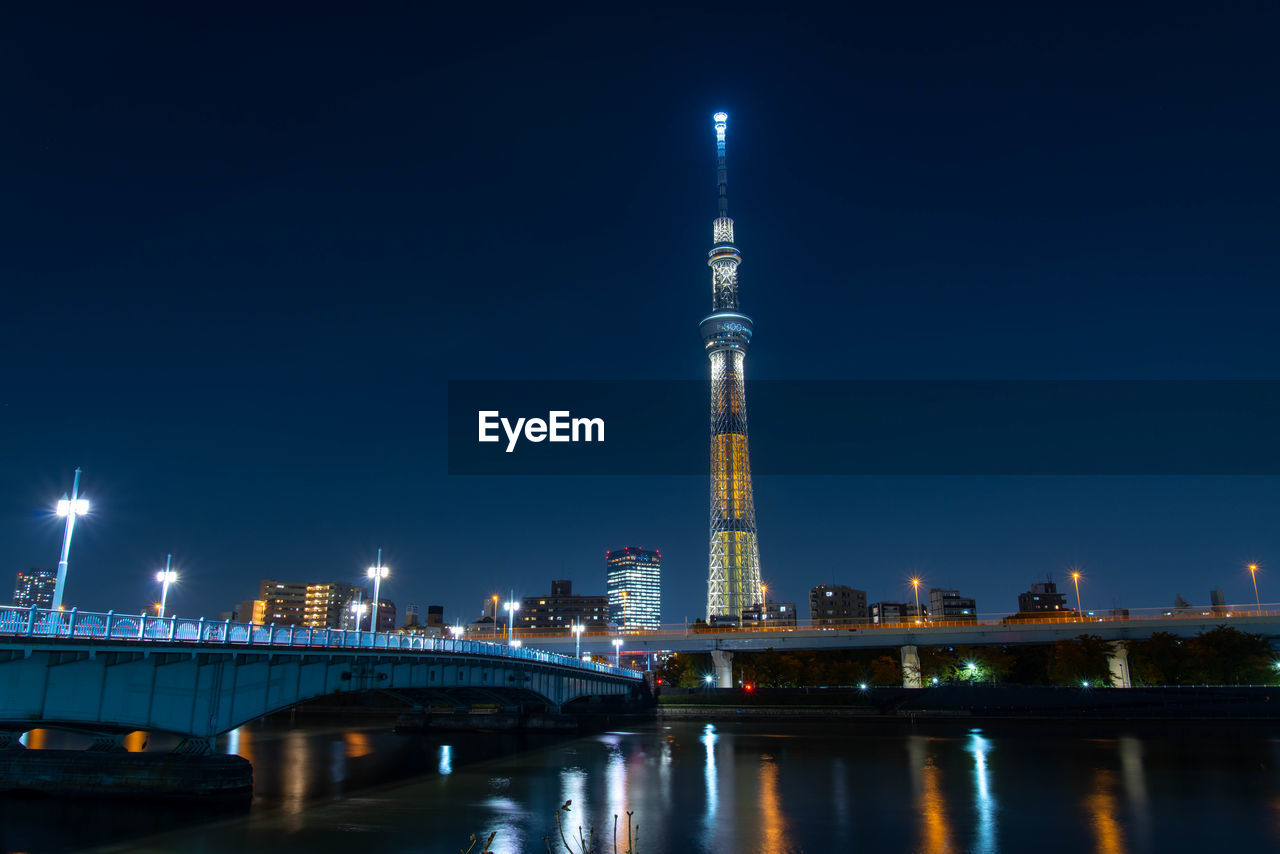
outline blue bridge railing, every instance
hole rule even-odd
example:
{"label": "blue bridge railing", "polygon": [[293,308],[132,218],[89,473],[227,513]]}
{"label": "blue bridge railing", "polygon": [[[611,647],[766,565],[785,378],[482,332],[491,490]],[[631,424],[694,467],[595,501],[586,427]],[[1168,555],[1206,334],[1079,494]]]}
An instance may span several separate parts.
{"label": "blue bridge railing", "polygon": [[199,618],[161,617],[113,612],[61,611],[0,605],[0,636],[82,640],[116,640],[167,643],[236,645],[262,647],[416,651],[483,655],[574,667],[591,672],[637,679],[643,678],[635,671],[554,653],[494,642],[398,633],[267,625]]}

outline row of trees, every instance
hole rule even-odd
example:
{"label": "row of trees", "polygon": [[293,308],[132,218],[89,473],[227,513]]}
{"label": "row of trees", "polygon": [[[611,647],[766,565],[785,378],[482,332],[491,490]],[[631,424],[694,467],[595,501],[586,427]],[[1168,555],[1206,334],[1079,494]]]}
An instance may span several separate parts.
{"label": "row of trees", "polygon": [[[923,647],[919,649],[921,676],[926,684],[960,682],[1077,685],[1087,682],[1092,685],[1110,685],[1111,642],[1088,634],[1049,645]],[[1223,626],[1187,639],[1159,632],[1147,639],[1126,641],[1133,685],[1227,685],[1280,683],[1280,663],[1266,638]],[[734,652],[735,680],[764,687],[851,686],[859,685],[902,686],[903,674],[899,654],[882,651],[784,652]],[[713,669],[709,654],[679,654],[666,659],[661,675],[667,684],[691,688],[700,687]]]}

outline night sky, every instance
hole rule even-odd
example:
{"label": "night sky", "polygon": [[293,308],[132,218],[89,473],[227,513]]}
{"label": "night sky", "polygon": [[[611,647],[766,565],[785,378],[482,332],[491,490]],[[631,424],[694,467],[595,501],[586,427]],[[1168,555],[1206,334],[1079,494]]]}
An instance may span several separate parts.
{"label": "night sky", "polygon": [[[706,580],[706,477],[451,477],[446,474],[445,383],[461,379],[699,379],[708,371],[696,325],[711,307],[706,255],[715,208],[713,110],[728,110],[730,206],[742,252],[741,305],[755,320],[751,379],[1278,379],[1280,71],[1274,40],[1280,15],[1266,4],[1181,12],[1166,4],[975,7],[939,4],[849,9],[844,17],[677,12],[605,19],[555,11],[461,14],[427,6],[163,7],[131,12],[95,4],[8,9],[0,34],[4,124],[0,189],[0,582],[21,568],[56,565],[62,527],[49,511],[79,465],[95,512],[77,528],[66,601],[83,608],[137,610],[156,598],[153,574],[171,551],[182,574],[169,610],[213,617],[256,593],[258,578],[355,581],[383,546],[391,600],[445,605],[447,620],[474,618],[488,593],[536,594],[564,576],[582,593],[604,590],[603,550],[628,544],[662,548],[666,621],[702,615]],[[1263,602],[1280,600],[1280,477],[785,477],[756,481],[762,564],[771,597],[804,601],[811,584],[834,581],[868,589],[872,600],[909,598],[908,576],[977,596],[980,612],[1010,612],[1029,583],[1081,566],[1086,607],[1169,605],[1177,593],[1201,604],[1218,587],[1234,602],[1254,598],[1244,563],[1259,561]]]}

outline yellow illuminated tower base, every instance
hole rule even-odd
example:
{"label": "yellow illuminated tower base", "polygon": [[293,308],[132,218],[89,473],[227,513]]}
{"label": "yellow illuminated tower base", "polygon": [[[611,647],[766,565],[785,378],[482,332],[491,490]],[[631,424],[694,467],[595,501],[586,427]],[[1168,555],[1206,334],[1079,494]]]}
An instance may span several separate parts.
{"label": "yellow illuminated tower base", "polygon": [[762,601],[761,579],[749,458],[743,367],[752,332],[752,320],[738,311],[737,269],[742,257],[734,242],[734,221],[728,217],[725,148],[727,114],[717,112],[714,117],[717,142],[719,215],[713,222],[713,247],[707,260],[712,272],[713,313],[703,320],[699,329],[711,363],[710,428],[711,441],[710,526],[707,620],[740,622],[743,610]]}

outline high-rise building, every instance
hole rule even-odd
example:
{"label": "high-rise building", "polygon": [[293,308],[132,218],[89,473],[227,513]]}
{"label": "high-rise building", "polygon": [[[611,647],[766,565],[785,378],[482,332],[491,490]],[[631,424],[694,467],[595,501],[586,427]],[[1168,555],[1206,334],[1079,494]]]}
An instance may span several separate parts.
{"label": "high-rise building", "polygon": [[444,629],[444,610],[443,606],[437,605],[428,605],[427,610],[427,614],[425,626],[429,629]]}
{"label": "high-rise building", "polygon": [[1033,583],[1029,591],[1018,595],[1018,613],[1058,612],[1067,610],[1065,594],[1059,593],[1053,581]]}
{"label": "high-rise building", "polygon": [[305,616],[308,584],[298,582],[284,582],[273,579],[263,579],[260,584],[260,592],[258,598],[266,602],[264,617],[265,623],[283,626],[303,626]]}
{"label": "high-rise building", "polygon": [[15,588],[12,601],[14,606],[23,607],[35,606],[42,609],[51,609],[57,575],[56,569],[31,569],[16,572]]}
{"label": "high-rise building", "polygon": [[709,623],[715,618],[737,621],[747,608],[763,601],[753,493],[748,451],[748,436],[743,367],[753,328],[752,319],[739,311],[737,269],[742,257],[735,243],[733,222],[727,211],[726,133],[728,114],[719,112],[713,116],[717,147],[718,215],[713,222],[713,246],[709,254],[714,311],[700,323],[700,334],[710,361],[710,417],[711,453],[709,566],[706,615]]}
{"label": "high-rise building", "polygon": [[809,595],[810,619],[814,625],[834,625],[838,624],[866,622],[868,618],[867,592],[842,585],[832,585],[822,584],[812,588]]}
{"label": "high-rise building", "polygon": [[553,580],[550,595],[528,596],[523,598],[520,610],[517,614],[517,626],[524,628],[553,629],[565,629],[580,621],[589,631],[602,629],[608,625],[610,617],[609,598],[605,595],[573,595],[571,580]]}
{"label": "high-rise building", "polygon": [[606,552],[607,576],[607,596],[610,621],[624,631],[650,629],[659,629],[661,622],[660,600],[661,551],[628,546]]}
{"label": "high-rise building", "polygon": [[405,613],[405,628],[415,627],[419,625],[420,616],[418,604],[411,602],[406,604]]}
{"label": "high-rise building", "polygon": [[929,591],[929,599],[928,612],[932,620],[967,621],[976,621],[976,605],[974,599],[960,596],[959,590],[932,588]]}
{"label": "high-rise building", "polygon": [[350,608],[356,597],[356,588],[349,584],[331,583],[307,584],[302,626],[314,628],[342,628],[347,621]]}

